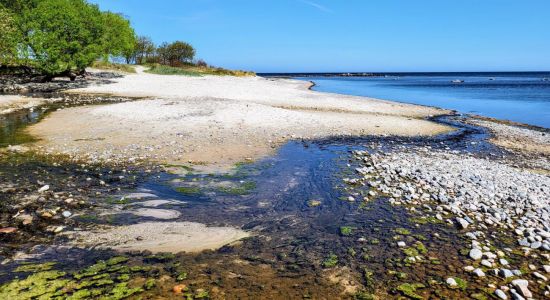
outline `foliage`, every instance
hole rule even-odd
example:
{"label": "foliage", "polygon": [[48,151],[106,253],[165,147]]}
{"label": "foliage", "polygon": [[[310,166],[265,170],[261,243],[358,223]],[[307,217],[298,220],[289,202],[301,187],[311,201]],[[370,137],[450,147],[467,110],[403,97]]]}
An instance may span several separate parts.
{"label": "foliage", "polygon": [[178,66],[185,63],[192,61],[195,55],[195,50],[190,44],[181,41],[177,41],[167,45],[167,55],[168,61],[171,66]]}
{"label": "foliage", "polygon": [[138,64],[148,63],[149,59],[153,57],[156,50],[153,42],[150,37],[143,36],[139,36],[136,41],[134,48],[133,60]]}
{"label": "foliage", "polygon": [[32,66],[47,75],[53,75],[73,70],[81,71],[94,62],[102,53],[102,45],[97,42],[102,39],[104,31],[102,20],[102,15],[97,6],[89,4],[84,0],[43,0],[33,9],[25,11],[22,16],[25,36],[24,57],[29,58]]}
{"label": "foliage", "polygon": [[126,58],[126,62],[129,63],[132,55],[134,51],[137,40],[136,34],[131,26],[129,21],[119,14],[108,12],[102,13],[104,29],[103,41],[104,53],[104,61],[108,61],[109,56],[121,56]]}
{"label": "foliage", "polygon": [[331,253],[323,262],[323,267],[326,268],[330,268],[335,267],[338,263],[338,258],[335,254]]}
{"label": "foliage", "polygon": [[97,61],[92,64],[93,69],[94,68],[104,70],[118,71],[122,72],[131,73],[136,73],[135,67],[131,65],[123,64],[119,64],[101,61]]}
{"label": "foliage", "polygon": [[210,75],[233,76],[243,77],[246,76],[255,76],[255,72],[239,71],[230,70],[219,68],[203,67],[199,67],[191,64],[187,64],[179,67],[172,67],[164,65],[156,64],[152,64],[146,72],[154,74],[165,75],[176,75],[193,76]]}
{"label": "foliage", "polygon": [[17,29],[16,20],[14,15],[9,9],[3,8],[0,4],[0,65],[5,65],[9,64],[13,62],[16,56],[17,52],[17,42],[20,38],[19,37],[19,33]]}

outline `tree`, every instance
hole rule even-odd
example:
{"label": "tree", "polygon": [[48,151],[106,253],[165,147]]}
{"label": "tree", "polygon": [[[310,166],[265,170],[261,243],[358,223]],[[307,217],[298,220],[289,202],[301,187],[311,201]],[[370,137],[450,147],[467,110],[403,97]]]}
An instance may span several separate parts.
{"label": "tree", "polygon": [[135,59],[137,64],[142,64],[147,62],[149,58],[153,56],[155,51],[155,46],[150,37],[140,36],[137,38],[137,42],[135,48]]}
{"label": "tree", "polygon": [[195,51],[193,47],[189,44],[181,41],[177,41],[167,46],[168,58],[169,64],[172,66],[177,66],[183,63],[186,63],[192,61],[195,55]]}
{"label": "tree", "polygon": [[0,65],[7,65],[15,63],[17,56],[17,46],[20,39],[19,32],[16,25],[16,21],[15,17],[8,9],[4,8],[0,4]]}
{"label": "tree", "polygon": [[104,53],[104,47],[100,42],[104,36],[103,18],[98,6],[89,4],[84,0],[41,0],[35,8],[23,12],[23,17],[25,41],[24,49],[30,58],[31,65],[44,74],[50,79],[57,75],[66,74],[73,80],[75,76],[73,72],[82,73],[86,67],[90,65]]}
{"label": "tree", "polygon": [[136,44],[136,35],[128,20],[122,16],[122,15],[110,12],[103,12],[102,15],[104,29],[104,33],[102,41],[104,49],[103,58],[107,62],[110,56],[121,57],[125,57],[127,62],[128,63],[135,50]]}

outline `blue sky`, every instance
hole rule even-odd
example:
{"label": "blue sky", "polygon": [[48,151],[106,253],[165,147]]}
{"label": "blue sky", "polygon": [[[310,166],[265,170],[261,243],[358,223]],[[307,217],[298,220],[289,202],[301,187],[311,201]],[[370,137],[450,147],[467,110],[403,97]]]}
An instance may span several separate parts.
{"label": "blue sky", "polygon": [[128,17],[139,34],[149,36],[157,43],[176,40],[189,41],[197,50],[197,56],[212,64],[229,68],[252,70],[259,72],[437,71],[493,71],[516,70],[550,70],[550,0],[313,0],[89,0],[104,9],[122,13]]}

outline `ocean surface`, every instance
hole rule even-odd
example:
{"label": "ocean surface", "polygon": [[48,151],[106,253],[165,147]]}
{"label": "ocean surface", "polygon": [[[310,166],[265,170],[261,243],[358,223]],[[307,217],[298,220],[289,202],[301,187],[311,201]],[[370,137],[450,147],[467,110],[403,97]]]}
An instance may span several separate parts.
{"label": "ocean surface", "polygon": [[[550,128],[550,72],[507,72],[503,73],[394,73],[373,77],[358,77],[336,76],[329,74],[305,74],[294,78],[313,81],[317,84],[313,89],[319,91],[371,97],[402,102],[433,106],[454,110],[466,114],[474,114]],[[452,82],[457,80],[464,81],[460,83]]]}

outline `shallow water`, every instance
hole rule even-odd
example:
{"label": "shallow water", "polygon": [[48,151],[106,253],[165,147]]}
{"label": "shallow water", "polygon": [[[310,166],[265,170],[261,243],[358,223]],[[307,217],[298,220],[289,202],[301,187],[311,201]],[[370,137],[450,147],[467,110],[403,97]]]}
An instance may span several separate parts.
{"label": "shallow water", "polygon": [[[310,76],[297,78],[314,82],[317,84],[313,89],[319,91],[363,96],[438,107],[455,110],[463,113],[474,114],[550,128],[550,73],[540,72],[531,73],[453,73],[441,74],[435,73],[421,74],[407,73],[376,77],[336,77]],[[462,83],[452,83],[456,79],[465,81]]]}
{"label": "shallow water", "polygon": [[[178,201],[184,205],[165,205],[157,207],[178,210],[181,214],[179,220],[199,222],[214,226],[232,226],[253,232],[254,236],[215,251],[206,251],[199,254],[182,254],[166,259],[152,261],[148,253],[130,253],[128,265],[153,267],[150,271],[132,274],[132,279],[139,283],[142,278],[152,278],[158,282],[158,287],[143,293],[147,296],[173,297],[172,288],[177,282],[172,279],[163,281],[164,274],[175,278],[183,269],[189,275],[182,281],[196,294],[201,289],[209,291],[212,298],[298,298],[331,299],[343,297],[342,291],[346,288],[353,293],[375,294],[383,298],[398,297],[403,294],[396,289],[403,283],[421,283],[427,286],[416,293],[426,298],[460,298],[473,293],[483,292],[484,285],[463,270],[460,250],[467,247],[468,241],[461,238],[455,226],[417,221],[427,213],[419,209],[415,212],[408,211],[403,207],[392,207],[384,197],[363,201],[369,188],[345,184],[342,178],[354,178],[354,167],[361,165],[351,157],[351,150],[390,151],[396,146],[409,145],[455,150],[479,156],[498,157],[506,153],[486,142],[488,135],[485,129],[461,124],[459,118],[441,117],[437,121],[457,126],[456,132],[431,138],[372,137],[332,139],[303,142],[292,141],[286,144],[273,156],[254,163],[238,165],[232,174],[201,174],[182,166],[189,174],[181,175],[166,173],[156,174],[133,189],[115,191],[109,196],[119,200],[121,195],[138,191],[155,194],[158,198]],[[100,259],[106,259],[117,254],[109,251],[91,249],[83,250],[43,246],[35,248],[32,252],[39,255],[30,261],[35,262],[56,261],[56,269],[76,273]],[[79,220],[82,227],[90,223],[125,224],[153,220],[128,214],[121,214],[116,217],[110,216]],[[406,263],[404,250],[396,247],[396,240],[406,241],[408,246],[423,244],[425,261],[421,263]],[[451,274],[469,281],[467,290],[449,289],[442,283]],[[20,120],[17,126],[5,126],[8,136],[18,136],[25,125],[41,117],[19,118],[14,115],[14,120]],[[7,282],[16,276],[24,278],[25,272],[12,272],[19,264],[7,264],[0,274],[0,282]],[[350,195],[356,198],[354,202],[347,201]],[[104,292],[108,287],[93,287]],[[370,148],[373,141],[380,147]],[[114,279],[116,272],[106,276]],[[314,206],[311,200],[319,201]]]}

